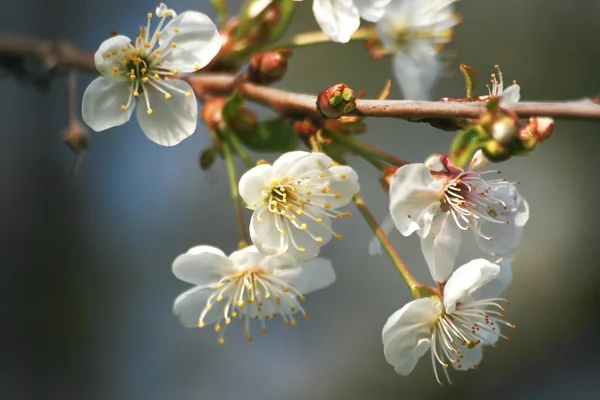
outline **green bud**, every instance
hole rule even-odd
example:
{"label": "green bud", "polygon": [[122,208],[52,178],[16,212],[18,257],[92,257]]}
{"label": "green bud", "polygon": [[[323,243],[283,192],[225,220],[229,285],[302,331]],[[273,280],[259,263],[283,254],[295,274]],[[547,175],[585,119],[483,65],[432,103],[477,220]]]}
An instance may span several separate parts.
{"label": "green bud", "polygon": [[321,113],[326,118],[337,118],[342,115],[352,112],[356,107],[356,98],[353,90],[344,84],[337,84],[321,92],[317,98],[317,107]]}

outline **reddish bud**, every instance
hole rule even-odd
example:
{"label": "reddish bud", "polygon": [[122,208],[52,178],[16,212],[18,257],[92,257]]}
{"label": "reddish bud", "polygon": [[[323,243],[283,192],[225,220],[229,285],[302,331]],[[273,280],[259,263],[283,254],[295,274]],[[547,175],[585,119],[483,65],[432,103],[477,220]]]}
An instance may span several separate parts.
{"label": "reddish bud", "polygon": [[253,55],[250,60],[248,68],[248,79],[254,82],[264,84],[271,83],[280,80],[285,74],[287,70],[288,59],[292,56],[292,51],[288,49],[282,49]]}
{"label": "reddish bud", "polygon": [[318,129],[312,121],[308,119],[300,120],[294,122],[293,127],[295,132],[299,135],[303,137],[308,137],[316,135],[318,131]]}
{"label": "reddish bud", "polygon": [[337,84],[327,89],[319,94],[317,100],[317,107],[323,116],[327,118],[337,118],[342,115],[350,112],[354,110],[356,106],[356,98],[353,90],[344,84]]}
{"label": "reddish bud", "polygon": [[554,125],[554,121],[552,118],[544,117],[532,117],[528,122],[525,128],[529,134],[537,139],[537,143],[541,143],[551,136],[553,132]]}
{"label": "reddish bud", "polygon": [[217,97],[206,100],[204,103],[201,114],[202,119],[210,130],[214,130],[222,123],[223,119],[222,112],[226,102],[226,99],[221,97]]}
{"label": "reddish bud", "polygon": [[239,110],[237,114],[231,118],[228,122],[231,129],[237,133],[246,133],[251,131],[255,129],[258,125],[258,118],[256,114],[252,111],[245,107],[244,107]]}
{"label": "reddish bud", "polygon": [[388,193],[390,188],[391,182],[398,168],[399,167],[393,166],[385,169],[382,173],[380,178],[380,182],[385,192]]}

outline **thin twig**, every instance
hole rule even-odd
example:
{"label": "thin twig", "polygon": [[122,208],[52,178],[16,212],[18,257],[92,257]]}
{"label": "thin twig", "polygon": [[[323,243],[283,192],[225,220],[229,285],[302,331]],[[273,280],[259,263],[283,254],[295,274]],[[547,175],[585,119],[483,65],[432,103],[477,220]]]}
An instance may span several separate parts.
{"label": "thin twig", "polygon": [[[404,100],[357,100],[355,112],[348,114],[369,117],[378,117],[399,118],[414,122],[432,118],[478,118],[485,106],[481,103],[449,102],[435,102]],[[9,55],[36,58],[49,67],[66,66],[92,72],[95,68],[92,52],[77,49],[65,41],[55,42],[22,38],[6,35],[0,35],[0,55]],[[316,96],[291,92],[246,82],[236,86],[248,99],[263,104],[284,115],[302,115],[315,116],[319,115],[316,105]],[[504,107],[516,113],[519,117],[524,118],[535,116],[587,120],[600,120],[600,98],[585,98],[580,100],[551,102],[523,102]],[[236,75],[226,74],[199,73],[185,77],[197,93],[211,93],[224,95],[232,92],[237,83]]]}

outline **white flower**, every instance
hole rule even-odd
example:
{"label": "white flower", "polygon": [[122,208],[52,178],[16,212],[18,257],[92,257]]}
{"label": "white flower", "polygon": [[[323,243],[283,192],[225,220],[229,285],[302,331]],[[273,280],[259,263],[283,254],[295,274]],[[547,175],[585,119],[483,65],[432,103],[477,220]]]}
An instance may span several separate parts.
{"label": "white flower", "polygon": [[[137,119],[144,133],[154,142],[166,146],[176,145],[195,131],[198,117],[198,106],[190,84],[180,79],[172,79],[180,73],[194,72],[206,66],[220,50],[221,41],[217,28],[207,15],[189,10],[178,16],[162,3],[155,11],[160,20],[154,34],[150,34],[151,13],[149,13],[147,26],[141,29],[134,43],[127,37],[120,34],[103,42],[94,57],[96,67],[102,76],[94,80],[85,91],[82,103],[83,120],[95,131],[102,131],[125,123],[130,119],[138,97],[141,103],[137,110]],[[170,17],[174,18],[163,27],[165,20]]]}
{"label": "white flower", "polygon": [[442,69],[442,63],[438,56],[439,50],[452,39],[453,27],[459,23],[460,19],[454,10],[453,5],[456,0],[392,0],[385,10],[385,14],[377,24],[380,39],[386,50],[394,54],[393,67],[396,78],[406,98],[420,100],[429,98],[431,89],[436,82]]}
{"label": "white flower", "polygon": [[504,320],[502,304],[509,302],[497,296],[509,285],[511,278],[510,263],[512,259],[503,260],[497,265],[483,259],[477,259],[459,267],[445,284],[439,284],[438,296],[418,299],[407,304],[390,316],[382,331],[382,336],[385,358],[394,368],[396,373],[406,376],[413,370],[417,362],[427,351],[431,349],[431,360],[435,377],[438,383],[443,386],[438,370],[441,368],[449,385],[453,384],[447,370],[450,364],[457,370],[476,369],[482,360],[482,345],[495,345],[499,337],[509,339],[500,332],[500,325],[515,327]]}
{"label": "white flower", "polygon": [[359,189],[358,176],[351,167],[333,165],[333,160],[324,154],[295,151],[284,154],[271,165],[263,164],[254,167],[242,176],[239,183],[239,192],[248,207],[254,211],[250,224],[250,234],[253,242],[261,252],[269,254],[289,251],[296,259],[305,260],[315,257],[319,252],[320,248],[334,236],[341,240],[341,235],[335,234],[331,227],[331,218],[339,218],[350,216],[349,212],[342,213],[336,210],[348,204]]}
{"label": "white flower", "polygon": [[498,175],[501,171],[495,170],[481,172],[487,161],[480,149],[474,156],[467,171],[457,167],[444,155],[440,161],[445,169],[440,171],[432,171],[424,164],[409,164],[398,169],[392,180],[390,187],[390,212],[397,228],[403,236],[408,236],[416,231],[420,237],[423,253],[435,281],[444,282],[451,274],[461,241],[461,230],[473,230],[478,247],[487,253],[495,255],[505,255],[515,250],[520,244],[523,228],[529,217],[529,208],[527,203],[520,195],[514,183],[508,182],[505,178],[486,180],[482,177],[488,174]]}
{"label": "white flower", "polygon": [[179,317],[182,324],[187,327],[201,327],[215,323],[215,331],[220,333],[219,343],[223,344],[225,330],[232,321],[245,322],[242,332],[251,343],[252,339],[250,319],[260,320],[263,335],[267,333],[265,322],[280,315],[286,327],[298,324],[295,316],[296,312],[302,313],[304,319],[309,319],[300,302],[306,301],[303,295],[331,285],[335,280],[335,273],[330,261],[319,258],[299,265],[294,258],[286,254],[266,256],[258,252],[254,245],[233,253],[228,257],[220,250],[211,246],[197,246],[176,258],[173,264],[173,272],[177,278],[197,286],[176,297],[174,304],[174,313]]}
{"label": "white flower", "polygon": [[512,85],[504,89],[503,75],[498,65],[494,65],[497,69],[498,73],[497,77],[493,72],[491,75],[491,87],[489,84],[485,86],[488,88],[489,96],[481,96],[480,99],[487,100],[492,97],[501,97],[500,101],[500,105],[503,106],[515,104],[519,102],[520,98],[520,86],[514,80]]}

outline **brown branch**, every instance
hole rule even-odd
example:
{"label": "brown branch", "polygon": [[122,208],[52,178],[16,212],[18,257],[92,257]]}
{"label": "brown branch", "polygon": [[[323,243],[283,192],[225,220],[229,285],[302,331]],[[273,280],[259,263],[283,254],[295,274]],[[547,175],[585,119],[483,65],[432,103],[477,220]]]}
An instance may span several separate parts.
{"label": "brown branch", "polygon": [[[248,99],[265,105],[284,115],[296,115],[300,114],[317,115],[316,96],[291,92],[246,82],[239,84],[236,75],[205,73],[191,75],[186,78],[198,94],[229,94],[237,87]],[[412,121],[435,118],[477,118],[483,109],[483,103],[413,101],[409,100],[356,100],[356,110],[351,114],[361,116],[399,118]],[[38,59],[49,67],[63,66],[90,71],[95,71],[93,56],[91,52],[74,48],[69,42],[61,41],[56,42],[21,38],[0,34],[0,55],[22,56]],[[519,117],[544,116],[567,119],[577,119],[600,120],[600,101],[596,98],[570,101],[556,102],[522,102],[504,108],[515,112]]]}

